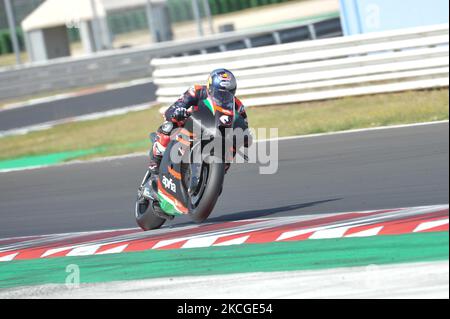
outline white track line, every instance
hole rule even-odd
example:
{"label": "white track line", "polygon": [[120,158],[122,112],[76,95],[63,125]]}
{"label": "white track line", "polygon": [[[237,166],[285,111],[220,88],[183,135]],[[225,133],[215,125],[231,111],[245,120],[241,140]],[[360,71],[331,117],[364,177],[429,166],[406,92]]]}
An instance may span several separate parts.
{"label": "white track line", "polygon": [[13,260],[19,253],[15,253],[1,257],[0,258],[0,262],[9,261]]}
{"label": "white track line", "polygon": [[163,247],[164,247],[177,243],[181,242],[187,239],[183,238],[176,238],[174,239],[162,240],[158,242],[155,246],[152,247],[152,249],[157,249]]}
{"label": "white track line", "polygon": [[129,244],[125,244],[103,251],[95,254],[98,255],[109,254],[113,254],[120,253],[127,248]]}
{"label": "white track line", "polygon": [[280,141],[296,139],[303,139],[319,137],[326,136],[334,135],[349,134],[366,132],[382,130],[403,128],[416,127],[441,124],[449,123],[449,120],[440,120],[442,121],[423,122],[407,124],[386,126],[375,127],[358,129],[347,130],[341,131],[322,133],[305,135],[290,136],[271,139],[258,140],[257,142],[263,142],[272,140],[276,140]]}
{"label": "white track line", "polygon": [[343,237],[347,230],[351,228],[351,226],[342,226],[344,227],[333,228],[321,230],[315,232],[308,238],[311,239],[320,239],[335,238],[339,238]]}
{"label": "white track line", "polygon": [[238,245],[242,244],[251,236],[249,235],[241,237],[240,237],[223,242],[222,243],[214,244],[214,246],[223,246]]}
{"label": "white track line", "polygon": [[426,222],[422,223],[417,226],[416,229],[413,230],[413,232],[419,232],[433,228],[444,225],[449,223],[449,218],[441,220]]}
{"label": "white track line", "polygon": [[181,247],[184,248],[192,248],[209,247],[220,237],[218,236],[206,236],[208,237],[204,237],[194,238],[189,240]]}
{"label": "white track line", "polygon": [[93,245],[89,245],[78,247],[74,249],[73,249],[65,256],[81,256],[92,255],[103,245],[99,244],[95,244]]}
{"label": "white track line", "polygon": [[376,236],[381,230],[384,226],[378,226],[380,227],[376,227],[365,230],[348,235],[344,236],[347,237],[367,237]]}
{"label": "white track line", "polygon": [[63,247],[53,248],[46,251],[41,255],[41,258],[47,257],[55,254],[61,252],[72,249],[72,248],[76,246],[67,246]]}

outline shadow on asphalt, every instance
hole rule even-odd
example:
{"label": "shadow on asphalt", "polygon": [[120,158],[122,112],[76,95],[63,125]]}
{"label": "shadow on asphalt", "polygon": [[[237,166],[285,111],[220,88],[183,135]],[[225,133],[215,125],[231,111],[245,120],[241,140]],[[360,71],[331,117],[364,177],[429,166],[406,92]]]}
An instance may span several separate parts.
{"label": "shadow on asphalt", "polygon": [[329,202],[337,201],[343,198],[334,198],[330,199],[312,202],[297,204],[290,205],[272,208],[266,209],[260,209],[244,211],[235,213],[228,215],[224,215],[207,219],[208,222],[220,222],[240,220],[257,218],[266,217],[274,214],[296,210],[310,207]]}
{"label": "shadow on asphalt", "polygon": [[[260,218],[265,217],[279,213],[297,210],[314,206],[325,203],[341,200],[343,198],[335,198],[331,199],[298,204],[294,204],[285,206],[277,207],[266,209],[258,209],[238,212],[232,214],[209,218],[205,222],[222,222],[235,221],[249,219]],[[180,226],[192,224],[192,222],[187,222],[185,223],[181,223],[176,225],[177,227]],[[320,214],[319,212],[314,214]]]}

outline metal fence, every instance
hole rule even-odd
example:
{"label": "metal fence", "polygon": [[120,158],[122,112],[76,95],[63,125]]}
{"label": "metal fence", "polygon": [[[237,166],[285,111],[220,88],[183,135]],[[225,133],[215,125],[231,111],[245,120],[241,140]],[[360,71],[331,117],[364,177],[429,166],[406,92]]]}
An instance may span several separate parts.
{"label": "metal fence", "polygon": [[164,59],[154,59],[151,64],[154,68],[154,81],[158,88],[157,93],[158,101],[171,103],[194,82],[204,83],[210,71],[214,69],[224,67],[233,71],[238,79],[238,93],[246,105],[253,106],[282,104],[366,94],[448,86],[449,80],[449,24],[431,26],[305,42],[299,42],[274,46],[207,55]]}

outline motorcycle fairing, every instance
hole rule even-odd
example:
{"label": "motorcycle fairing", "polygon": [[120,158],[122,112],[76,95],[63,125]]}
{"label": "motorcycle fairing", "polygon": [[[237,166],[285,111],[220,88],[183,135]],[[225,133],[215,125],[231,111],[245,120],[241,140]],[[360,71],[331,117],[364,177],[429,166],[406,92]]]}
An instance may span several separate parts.
{"label": "motorcycle fairing", "polygon": [[169,215],[184,215],[190,213],[187,205],[189,198],[182,184],[181,163],[172,163],[170,160],[170,154],[173,147],[181,147],[180,142],[176,140],[172,140],[167,147],[160,165],[160,171],[157,184],[158,191],[157,193],[161,209]]}
{"label": "motorcycle fairing", "polygon": [[232,118],[233,123],[236,118],[234,108],[234,99],[232,105],[223,106],[223,107],[214,102],[212,99],[208,98],[202,101],[205,106],[211,111],[213,115],[216,115],[216,112],[220,112],[223,116],[224,115],[228,116]]}
{"label": "motorcycle fairing", "polygon": [[[190,197],[182,180],[181,167],[181,163],[171,163],[170,156],[173,147],[177,147],[177,151],[183,150],[186,156],[191,155],[191,141],[196,138],[192,132],[195,132],[194,127],[200,123],[202,132],[206,129],[209,133],[214,133],[219,125],[222,116],[227,114],[231,119],[229,125],[233,127],[242,125],[234,109],[234,106],[230,109],[223,108],[214,103],[209,99],[205,99],[199,103],[199,105],[185,123],[184,128],[179,129],[173,134],[170,142],[165,151],[160,167],[160,172],[157,183],[157,193],[161,209],[169,215],[182,215],[189,214],[191,205]],[[197,173],[201,174],[201,164]]]}

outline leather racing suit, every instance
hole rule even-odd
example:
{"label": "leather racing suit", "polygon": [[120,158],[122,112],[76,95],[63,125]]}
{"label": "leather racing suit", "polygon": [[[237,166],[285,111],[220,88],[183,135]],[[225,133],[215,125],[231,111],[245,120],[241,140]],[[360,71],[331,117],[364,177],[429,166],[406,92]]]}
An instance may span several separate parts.
{"label": "leather racing suit", "polygon": [[[149,168],[153,173],[157,173],[164,152],[170,141],[170,137],[172,130],[179,127],[183,127],[185,121],[188,116],[186,111],[190,108],[198,105],[200,101],[208,98],[208,94],[207,87],[203,85],[195,85],[187,90],[174,104],[167,109],[164,116],[166,121],[158,128],[156,140],[150,153],[150,160]],[[244,105],[242,103],[236,96],[235,98],[235,110],[245,121],[248,127],[247,116]],[[249,142],[246,142],[243,146],[248,147]],[[226,170],[228,170],[230,164],[226,165]]]}

